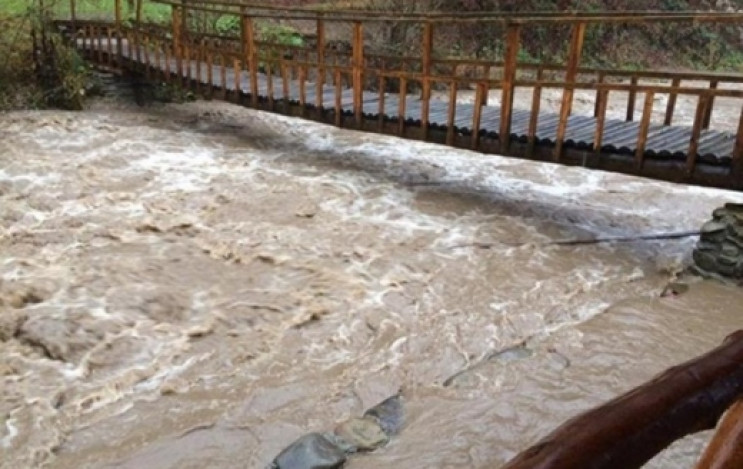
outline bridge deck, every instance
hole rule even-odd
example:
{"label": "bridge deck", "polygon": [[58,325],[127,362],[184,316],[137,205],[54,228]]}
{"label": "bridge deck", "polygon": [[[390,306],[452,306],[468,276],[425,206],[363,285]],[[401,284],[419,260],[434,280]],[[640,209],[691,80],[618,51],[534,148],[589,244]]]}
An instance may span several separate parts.
{"label": "bridge deck", "polygon": [[[123,57],[133,65],[148,66],[172,77],[189,78],[205,88],[222,89],[222,66],[211,64],[211,74],[207,63],[184,59],[182,75],[174,58],[159,57],[158,64],[150,54],[146,65],[144,49],[138,55],[135,48],[124,42],[122,46]],[[686,160],[693,129],[689,126],[667,126],[651,123],[646,142],[645,159],[680,164]],[[719,167],[722,171],[730,167],[736,136],[730,133],[708,129],[701,132],[697,160],[702,164]],[[640,130],[640,122],[606,119],[601,150],[606,153],[634,157]],[[566,148],[592,150],[597,122],[595,117],[575,114],[569,117],[564,142]],[[287,80],[288,94],[284,97],[284,81],[281,76],[273,75],[271,87],[267,75],[261,72],[257,75],[259,99],[299,104],[301,95],[299,80]],[[363,92],[363,113],[366,118],[375,120],[398,121],[401,95],[385,93],[382,109],[383,116],[379,116],[380,96],[378,92]],[[536,145],[554,145],[560,118],[559,113],[539,113],[536,135]],[[250,73],[246,70],[235,71],[231,66],[225,66],[224,89],[229,92],[239,91],[247,96],[251,88]],[[486,104],[482,109],[480,135],[496,139],[500,128],[501,108]],[[526,142],[531,114],[529,110],[519,109],[519,103],[515,103],[512,116],[511,141]],[[454,123],[456,134],[470,135],[475,107],[473,103],[457,102]],[[431,98],[429,110],[430,129],[447,129],[449,102]],[[407,126],[421,126],[422,102],[417,95],[405,97],[404,113]],[[115,41],[109,46],[106,38],[78,39],[78,47],[92,55],[116,48]],[[341,96],[341,107],[344,114],[353,116],[353,89],[344,87]],[[325,109],[335,109],[335,86],[325,85],[322,89],[322,102]],[[317,88],[315,83],[304,81],[305,106],[315,108]]]}

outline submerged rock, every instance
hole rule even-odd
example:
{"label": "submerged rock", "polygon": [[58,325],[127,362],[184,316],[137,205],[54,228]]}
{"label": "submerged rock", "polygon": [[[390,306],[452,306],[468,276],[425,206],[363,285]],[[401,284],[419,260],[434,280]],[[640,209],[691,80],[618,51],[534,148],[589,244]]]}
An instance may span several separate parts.
{"label": "submerged rock", "polygon": [[370,418],[354,418],[339,425],[335,431],[335,435],[341,440],[341,444],[344,450],[348,452],[365,451],[371,451],[385,444],[389,441],[389,437],[378,423]]}
{"label": "submerged rock", "polygon": [[311,433],[302,437],[283,450],[276,458],[271,467],[278,469],[333,469],[340,468],[346,460],[346,453],[323,435],[318,433]]}
{"label": "submerged rock", "polygon": [[364,418],[373,418],[387,435],[393,435],[399,432],[403,425],[404,413],[402,403],[402,396],[398,394],[385,400],[373,407],[367,410],[364,414]]}
{"label": "submerged rock", "polygon": [[706,276],[720,276],[735,279],[743,279],[743,204],[726,204],[725,208],[718,208],[713,213],[713,220],[707,222],[701,229],[701,238],[695,248],[693,255],[696,272]]}

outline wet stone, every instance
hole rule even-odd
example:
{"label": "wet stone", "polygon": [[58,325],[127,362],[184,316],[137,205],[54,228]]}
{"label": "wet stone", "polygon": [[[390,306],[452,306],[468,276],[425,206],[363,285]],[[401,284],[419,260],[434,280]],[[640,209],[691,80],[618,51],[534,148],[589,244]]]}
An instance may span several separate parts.
{"label": "wet stone", "polygon": [[331,469],[340,468],[344,463],[346,459],[346,453],[320,433],[312,433],[302,437],[293,443],[279,454],[274,461],[272,467],[278,469]]}
{"label": "wet stone", "polygon": [[389,437],[378,423],[370,418],[354,418],[343,423],[338,426],[335,431],[335,435],[345,443],[346,451],[354,452],[357,451],[371,451],[385,444],[389,441]]}
{"label": "wet stone", "polygon": [[403,425],[404,413],[402,403],[402,396],[398,394],[387,399],[366,411],[363,417],[369,417],[375,420],[387,435],[393,435],[399,432]]}

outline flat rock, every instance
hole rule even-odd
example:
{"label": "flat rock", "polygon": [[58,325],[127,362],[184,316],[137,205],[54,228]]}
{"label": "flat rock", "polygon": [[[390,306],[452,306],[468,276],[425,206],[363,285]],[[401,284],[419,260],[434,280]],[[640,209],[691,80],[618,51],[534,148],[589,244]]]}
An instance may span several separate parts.
{"label": "flat rock", "polygon": [[393,435],[399,432],[403,425],[404,413],[402,403],[402,396],[398,394],[385,400],[373,407],[369,409],[364,413],[364,417],[370,417],[375,420],[387,435]]}
{"label": "flat rock", "polygon": [[389,437],[378,423],[374,420],[370,418],[354,418],[339,425],[335,431],[335,435],[348,444],[347,451],[371,451],[385,444],[389,441]]}
{"label": "flat rock", "polygon": [[311,433],[300,438],[285,449],[278,455],[274,461],[273,466],[278,469],[333,469],[340,468],[346,460],[346,455],[340,448],[321,434],[317,433]]}

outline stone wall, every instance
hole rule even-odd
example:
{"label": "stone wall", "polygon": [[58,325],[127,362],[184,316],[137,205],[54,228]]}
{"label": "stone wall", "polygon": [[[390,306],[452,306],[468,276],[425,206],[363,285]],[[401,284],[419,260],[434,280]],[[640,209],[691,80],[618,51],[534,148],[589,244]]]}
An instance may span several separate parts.
{"label": "stone wall", "polygon": [[743,204],[736,204],[730,203],[713,211],[713,219],[705,224],[701,230],[701,237],[694,250],[693,257],[696,269],[703,274],[712,274],[734,279],[743,279]]}

